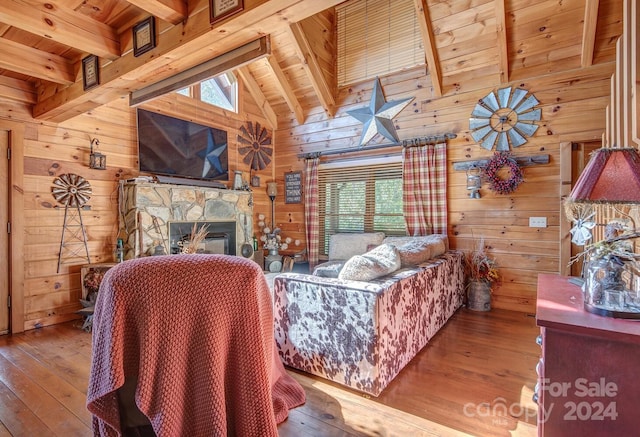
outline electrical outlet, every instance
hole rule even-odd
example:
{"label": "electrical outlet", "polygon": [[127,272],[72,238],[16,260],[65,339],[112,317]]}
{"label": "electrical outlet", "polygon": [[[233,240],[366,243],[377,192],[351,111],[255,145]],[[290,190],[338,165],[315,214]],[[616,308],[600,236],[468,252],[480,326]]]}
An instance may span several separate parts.
{"label": "electrical outlet", "polygon": [[547,218],[545,217],[530,217],[529,220],[529,227],[546,228],[547,226]]}

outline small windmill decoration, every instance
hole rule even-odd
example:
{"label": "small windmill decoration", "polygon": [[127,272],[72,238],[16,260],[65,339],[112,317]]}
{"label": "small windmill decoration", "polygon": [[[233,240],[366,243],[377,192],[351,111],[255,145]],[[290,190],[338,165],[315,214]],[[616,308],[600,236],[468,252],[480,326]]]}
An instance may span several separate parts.
{"label": "small windmill decoration", "polygon": [[88,201],[91,197],[92,191],[90,184],[81,176],[70,173],[59,175],[53,182],[52,191],[52,195],[56,201],[65,207],[63,227],[59,253],[57,270],[59,273],[63,258],[68,258],[75,259],[84,257],[81,253],[83,246],[86,256],[86,262],[90,263],[86,234],[82,220],[81,209]]}
{"label": "small windmill decoration", "polygon": [[271,161],[271,157],[273,153],[273,149],[271,140],[271,136],[267,130],[257,122],[254,124],[249,121],[246,127],[243,124],[240,128],[240,134],[238,134],[237,139],[242,146],[238,148],[238,152],[242,155],[244,155],[243,162],[250,166],[250,170],[262,170],[266,168]]}
{"label": "small windmill decoration", "polygon": [[565,212],[568,218],[575,224],[570,230],[572,243],[583,246],[589,242],[592,238],[592,230],[596,225],[594,218],[596,213],[591,205],[580,204],[569,202],[565,203]]}

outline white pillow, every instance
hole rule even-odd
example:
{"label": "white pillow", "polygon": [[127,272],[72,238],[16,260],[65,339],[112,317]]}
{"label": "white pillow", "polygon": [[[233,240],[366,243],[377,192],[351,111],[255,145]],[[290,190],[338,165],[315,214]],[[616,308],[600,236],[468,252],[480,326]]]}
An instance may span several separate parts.
{"label": "white pillow", "polygon": [[441,255],[447,251],[447,236],[443,234],[433,234],[428,236],[404,237],[386,237],[384,243],[395,245],[398,249],[403,267],[414,266]]}
{"label": "white pillow", "polygon": [[329,260],[347,260],[355,255],[361,255],[367,252],[367,247],[370,245],[377,245],[381,244],[385,236],[384,232],[376,232],[374,233],[339,233],[331,236],[329,246]]}
{"label": "white pillow", "polygon": [[400,256],[396,247],[390,244],[383,244],[362,255],[356,255],[350,258],[345,264],[341,270],[338,277],[340,279],[347,280],[368,281],[386,275],[395,271],[400,268],[401,264]]}

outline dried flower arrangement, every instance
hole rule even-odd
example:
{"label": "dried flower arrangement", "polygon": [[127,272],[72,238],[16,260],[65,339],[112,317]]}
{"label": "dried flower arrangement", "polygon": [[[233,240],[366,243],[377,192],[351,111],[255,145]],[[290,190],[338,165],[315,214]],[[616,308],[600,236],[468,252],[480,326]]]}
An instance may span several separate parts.
{"label": "dried flower arrangement", "polygon": [[476,249],[472,251],[465,253],[464,263],[465,275],[469,282],[483,282],[488,284],[491,286],[496,285],[500,285],[501,280],[496,261],[487,254],[484,245],[484,238],[480,238]]}
{"label": "dried flower arrangement", "polygon": [[192,254],[197,253],[199,247],[206,237],[208,233],[208,225],[205,225],[198,228],[196,223],[194,223],[189,239],[183,243],[181,251],[182,254]]}
{"label": "dried flower arrangement", "polygon": [[107,270],[90,270],[84,277],[84,286],[89,296],[92,292],[97,294],[101,283]]}
{"label": "dried flower arrangement", "polygon": [[[286,250],[293,241],[292,239],[288,237],[283,239],[280,228],[271,229],[265,222],[265,216],[262,214],[258,214],[258,225],[263,235],[259,238],[263,243],[263,248],[267,250]],[[298,239],[293,243],[297,246],[301,243]]]}

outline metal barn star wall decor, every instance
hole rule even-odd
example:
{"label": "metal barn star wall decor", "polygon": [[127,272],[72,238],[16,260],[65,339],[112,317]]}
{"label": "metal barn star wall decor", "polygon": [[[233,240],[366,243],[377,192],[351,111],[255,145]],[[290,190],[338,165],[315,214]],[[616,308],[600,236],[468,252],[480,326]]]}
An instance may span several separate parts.
{"label": "metal barn star wall decor", "polygon": [[369,106],[353,110],[347,111],[348,114],[357,119],[364,124],[360,142],[361,147],[367,144],[376,134],[380,134],[389,140],[398,143],[399,141],[392,119],[408,105],[415,97],[405,99],[386,102],[383,93],[379,78],[376,78],[371,99]]}
{"label": "metal barn star wall decor", "polygon": [[206,178],[225,173],[221,159],[221,157],[227,150],[227,145],[226,134],[223,139],[221,138],[214,138],[214,136],[209,128],[207,136],[207,148],[205,152],[201,152],[198,154],[203,160],[202,178]]}

